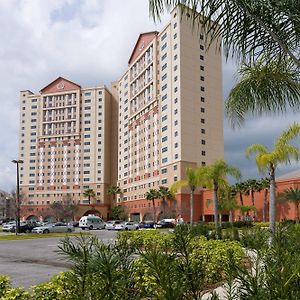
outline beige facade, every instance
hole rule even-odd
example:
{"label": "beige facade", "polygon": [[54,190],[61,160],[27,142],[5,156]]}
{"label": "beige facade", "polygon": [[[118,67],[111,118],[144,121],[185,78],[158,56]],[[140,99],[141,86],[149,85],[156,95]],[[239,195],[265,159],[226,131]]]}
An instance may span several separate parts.
{"label": "beige facade", "polygon": [[107,189],[115,175],[111,168],[111,135],[112,131],[111,118],[112,94],[103,86],[92,88],[81,88],[79,85],[60,77],[35,94],[29,91],[21,91],[21,106],[19,148],[20,157],[24,162],[20,167],[20,185],[24,196],[23,205],[43,206],[62,199],[69,193],[76,203],[87,204],[88,200],[82,193],[87,189],[93,189],[97,195],[91,204],[110,205]]}
{"label": "beige facade", "polygon": [[[199,34],[191,29],[188,15],[180,16],[176,8],[171,12],[171,21],[165,26],[161,32],[149,32],[140,35],[131,55],[127,70],[120,80],[118,88],[119,104],[118,183],[124,192],[119,198],[119,202],[123,202],[129,210],[139,207],[136,201],[145,199],[145,193],[151,188],[157,188],[161,186],[168,186],[185,177],[185,170],[187,166],[195,166],[210,164],[216,160],[224,157],[223,120],[223,111],[221,67],[221,55],[214,44],[208,51],[204,45],[204,37],[199,38]],[[148,204],[142,203],[143,208]]]}

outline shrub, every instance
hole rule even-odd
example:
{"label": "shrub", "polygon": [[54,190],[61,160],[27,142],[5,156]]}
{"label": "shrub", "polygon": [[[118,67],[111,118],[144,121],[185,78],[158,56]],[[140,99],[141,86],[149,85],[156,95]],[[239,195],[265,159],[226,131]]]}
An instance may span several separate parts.
{"label": "shrub", "polygon": [[237,221],[233,222],[233,227],[239,228],[246,227],[252,227],[254,226],[252,221]]}
{"label": "shrub", "polygon": [[10,287],[11,282],[8,276],[4,275],[0,275],[0,299]]}
{"label": "shrub", "polygon": [[28,300],[32,297],[30,297],[30,293],[22,288],[8,288],[5,292],[2,298],[0,299],[7,300]]}

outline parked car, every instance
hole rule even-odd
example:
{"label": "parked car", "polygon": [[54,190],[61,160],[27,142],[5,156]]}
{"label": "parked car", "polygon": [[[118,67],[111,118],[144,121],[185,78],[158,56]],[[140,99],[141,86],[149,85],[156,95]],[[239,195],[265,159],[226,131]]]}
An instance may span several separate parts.
{"label": "parked car", "polygon": [[146,229],[151,228],[155,228],[155,223],[152,221],[144,221],[140,223],[139,226],[140,228],[144,228]]}
{"label": "parked car", "polygon": [[115,230],[115,226],[123,222],[120,220],[109,220],[111,221],[107,221],[105,225],[105,229],[110,230]]}
{"label": "parked car", "polygon": [[68,224],[57,222],[59,223],[52,223],[44,226],[36,227],[32,229],[32,233],[45,233],[43,234],[50,233],[63,233],[70,232],[74,231],[74,228],[71,226],[66,225]]}
{"label": "parked car", "polygon": [[162,220],[157,223],[157,228],[173,228],[175,227],[175,223],[171,220],[165,220],[167,219],[163,220]]}
{"label": "parked car", "polygon": [[81,217],[80,221],[79,222],[79,227],[83,230],[85,230],[87,228],[91,230],[96,229],[104,229],[106,225],[100,217],[95,215],[87,215],[89,216],[85,216]]}
{"label": "parked car", "polygon": [[5,232],[10,232],[12,228],[16,226],[16,222],[14,221],[10,221],[12,222],[5,223],[3,224],[2,231]]}
{"label": "parked car", "polygon": [[[38,224],[35,222],[21,222],[20,224],[20,228],[19,233],[29,233],[34,229],[32,228],[38,227]],[[15,232],[16,230],[16,225],[15,225],[11,228],[10,232]]]}
{"label": "parked car", "polygon": [[138,230],[140,228],[138,223],[132,222],[122,222],[118,224],[116,224],[114,229],[117,230]]}
{"label": "parked car", "polygon": [[72,221],[68,223],[69,226],[78,227],[79,227],[79,221]]}

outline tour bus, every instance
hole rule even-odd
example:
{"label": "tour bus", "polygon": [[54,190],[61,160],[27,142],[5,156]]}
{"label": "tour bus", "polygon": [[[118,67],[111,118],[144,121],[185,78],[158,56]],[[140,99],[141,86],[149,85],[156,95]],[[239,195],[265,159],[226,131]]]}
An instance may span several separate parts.
{"label": "tour bus", "polygon": [[87,228],[91,230],[94,229],[104,229],[105,227],[105,223],[99,216],[93,215],[89,215],[87,216],[83,216],[79,221],[79,227],[83,229],[81,230],[85,230]]}

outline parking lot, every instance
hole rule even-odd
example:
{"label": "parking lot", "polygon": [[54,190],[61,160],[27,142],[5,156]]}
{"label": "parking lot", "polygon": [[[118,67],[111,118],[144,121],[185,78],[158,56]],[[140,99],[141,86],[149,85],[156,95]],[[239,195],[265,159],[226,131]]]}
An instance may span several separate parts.
{"label": "parking lot", "polygon": [[[62,256],[57,253],[59,241],[62,239],[53,237],[52,238],[20,240],[10,240],[0,241],[0,274],[4,274],[10,276],[13,286],[21,286],[28,288],[33,285],[49,280],[54,275],[61,271],[68,269],[68,263],[64,260]],[[116,231],[99,230],[95,230],[90,232],[94,234],[105,243],[113,242],[116,236]],[[80,229],[76,229],[76,231],[81,231]]]}

